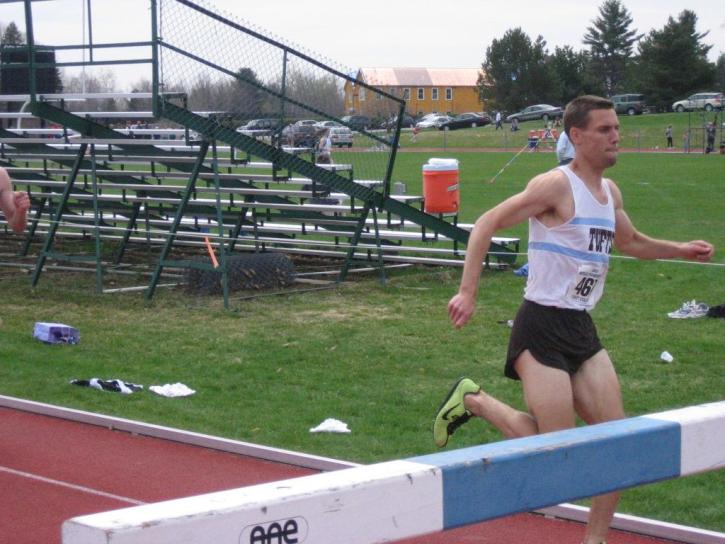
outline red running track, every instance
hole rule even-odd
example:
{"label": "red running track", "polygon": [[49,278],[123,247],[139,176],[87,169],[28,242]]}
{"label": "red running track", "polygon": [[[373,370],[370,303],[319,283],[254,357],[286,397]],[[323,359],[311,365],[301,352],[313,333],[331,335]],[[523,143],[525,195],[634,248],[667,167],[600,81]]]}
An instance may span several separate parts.
{"label": "red running track", "polygon": [[[0,407],[0,544],[60,544],[60,527],[65,520],[76,516],[153,502],[312,474],[313,470],[156,438],[141,436],[87,424]],[[440,533],[401,541],[407,544],[518,544],[532,542],[539,544],[580,544],[583,533],[583,524],[546,518],[540,515],[521,514]],[[672,542],[612,530],[608,544],[651,544]]]}

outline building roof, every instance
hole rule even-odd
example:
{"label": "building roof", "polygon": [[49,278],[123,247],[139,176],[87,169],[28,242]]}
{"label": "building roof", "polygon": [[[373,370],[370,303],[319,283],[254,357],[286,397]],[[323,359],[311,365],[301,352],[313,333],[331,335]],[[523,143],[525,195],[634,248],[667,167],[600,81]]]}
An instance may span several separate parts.
{"label": "building roof", "polygon": [[379,67],[377,68],[361,68],[358,74],[358,78],[371,85],[392,87],[419,86],[446,86],[453,87],[476,86],[482,70],[468,68],[456,69],[412,68],[401,68]]}

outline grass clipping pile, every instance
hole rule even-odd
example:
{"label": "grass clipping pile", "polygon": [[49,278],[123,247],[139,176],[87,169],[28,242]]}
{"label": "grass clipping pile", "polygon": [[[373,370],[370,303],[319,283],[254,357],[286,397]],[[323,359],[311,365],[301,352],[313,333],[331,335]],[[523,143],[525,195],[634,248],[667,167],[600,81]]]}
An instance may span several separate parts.
{"label": "grass clipping pile", "polygon": [[[287,255],[276,253],[254,253],[250,254],[229,256],[226,260],[228,275],[228,283],[230,292],[237,291],[261,291],[291,286],[295,280],[295,268],[293,263]],[[186,279],[187,291],[197,294],[203,295],[222,294],[222,272],[217,270],[202,270],[190,267],[186,272]],[[209,261],[203,258],[197,258],[198,262]]]}

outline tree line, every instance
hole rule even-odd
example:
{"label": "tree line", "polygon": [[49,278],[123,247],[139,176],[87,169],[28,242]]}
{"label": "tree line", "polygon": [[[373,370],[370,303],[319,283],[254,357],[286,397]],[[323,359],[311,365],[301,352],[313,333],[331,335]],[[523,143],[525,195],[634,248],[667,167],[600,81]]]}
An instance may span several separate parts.
{"label": "tree line", "polygon": [[[564,104],[581,93],[608,96],[623,93],[643,93],[649,106],[658,111],[667,111],[673,102],[697,91],[725,90],[725,53],[721,53],[715,64],[707,59],[712,46],[703,43],[708,33],[697,33],[697,14],[686,9],[675,17],[670,16],[664,27],[642,35],[633,28],[633,18],[620,0],[605,0],[582,39],[585,49],[575,50],[572,46],[556,47],[551,54],[542,35],[532,39],[519,28],[510,29],[500,38],[492,41],[486,52],[478,85],[479,95],[489,109],[516,111],[527,105],[538,103]],[[273,95],[283,93],[293,100],[331,114],[344,115],[342,88],[329,75],[290,70],[283,88],[281,82],[262,82],[250,68],[240,68],[236,79],[220,78],[204,73],[182,83],[166,82],[164,91],[182,91],[187,93],[189,107],[195,110],[221,110],[241,112],[244,117],[275,115],[283,111],[286,117],[304,116],[310,112],[291,103],[282,104]],[[68,78],[58,70],[56,92],[113,92],[118,90],[113,72],[100,70]],[[150,101],[134,100],[107,100],[102,106],[105,111],[150,109]],[[0,46],[24,45],[25,38],[12,21],[0,33]],[[133,85],[133,92],[151,91],[151,81],[143,78]]]}
{"label": "tree line", "polygon": [[564,105],[574,97],[584,94],[608,96],[625,93],[640,93],[645,95],[649,106],[658,111],[668,111],[674,101],[699,91],[721,91],[725,89],[725,53],[721,53],[716,63],[710,62],[707,57],[712,47],[703,42],[709,32],[697,33],[697,14],[686,9],[675,17],[670,16],[663,28],[640,34],[633,26],[633,17],[620,0],[606,0],[599,8],[599,15],[586,30],[582,42],[588,48],[577,50],[570,46],[556,47],[551,54],[542,35],[532,39],[519,28],[510,29],[499,39],[494,39],[486,51],[478,84],[479,95],[493,110],[516,111],[530,104],[545,103]]}

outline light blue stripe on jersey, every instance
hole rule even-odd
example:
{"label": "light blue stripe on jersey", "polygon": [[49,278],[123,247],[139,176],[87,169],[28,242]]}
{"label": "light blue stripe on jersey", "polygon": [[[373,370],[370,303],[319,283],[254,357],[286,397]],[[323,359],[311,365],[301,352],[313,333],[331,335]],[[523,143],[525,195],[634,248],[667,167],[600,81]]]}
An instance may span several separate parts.
{"label": "light blue stripe on jersey", "polygon": [[531,242],[527,245],[529,249],[552,252],[553,253],[557,253],[580,260],[599,263],[608,264],[609,260],[609,255],[577,250],[556,244],[541,242]]}
{"label": "light blue stripe on jersey", "polygon": [[615,223],[608,219],[603,218],[587,217],[574,217],[570,222],[570,224],[575,225],[588,225],[593,226],[604,227],[614,231],[615,228]]}

